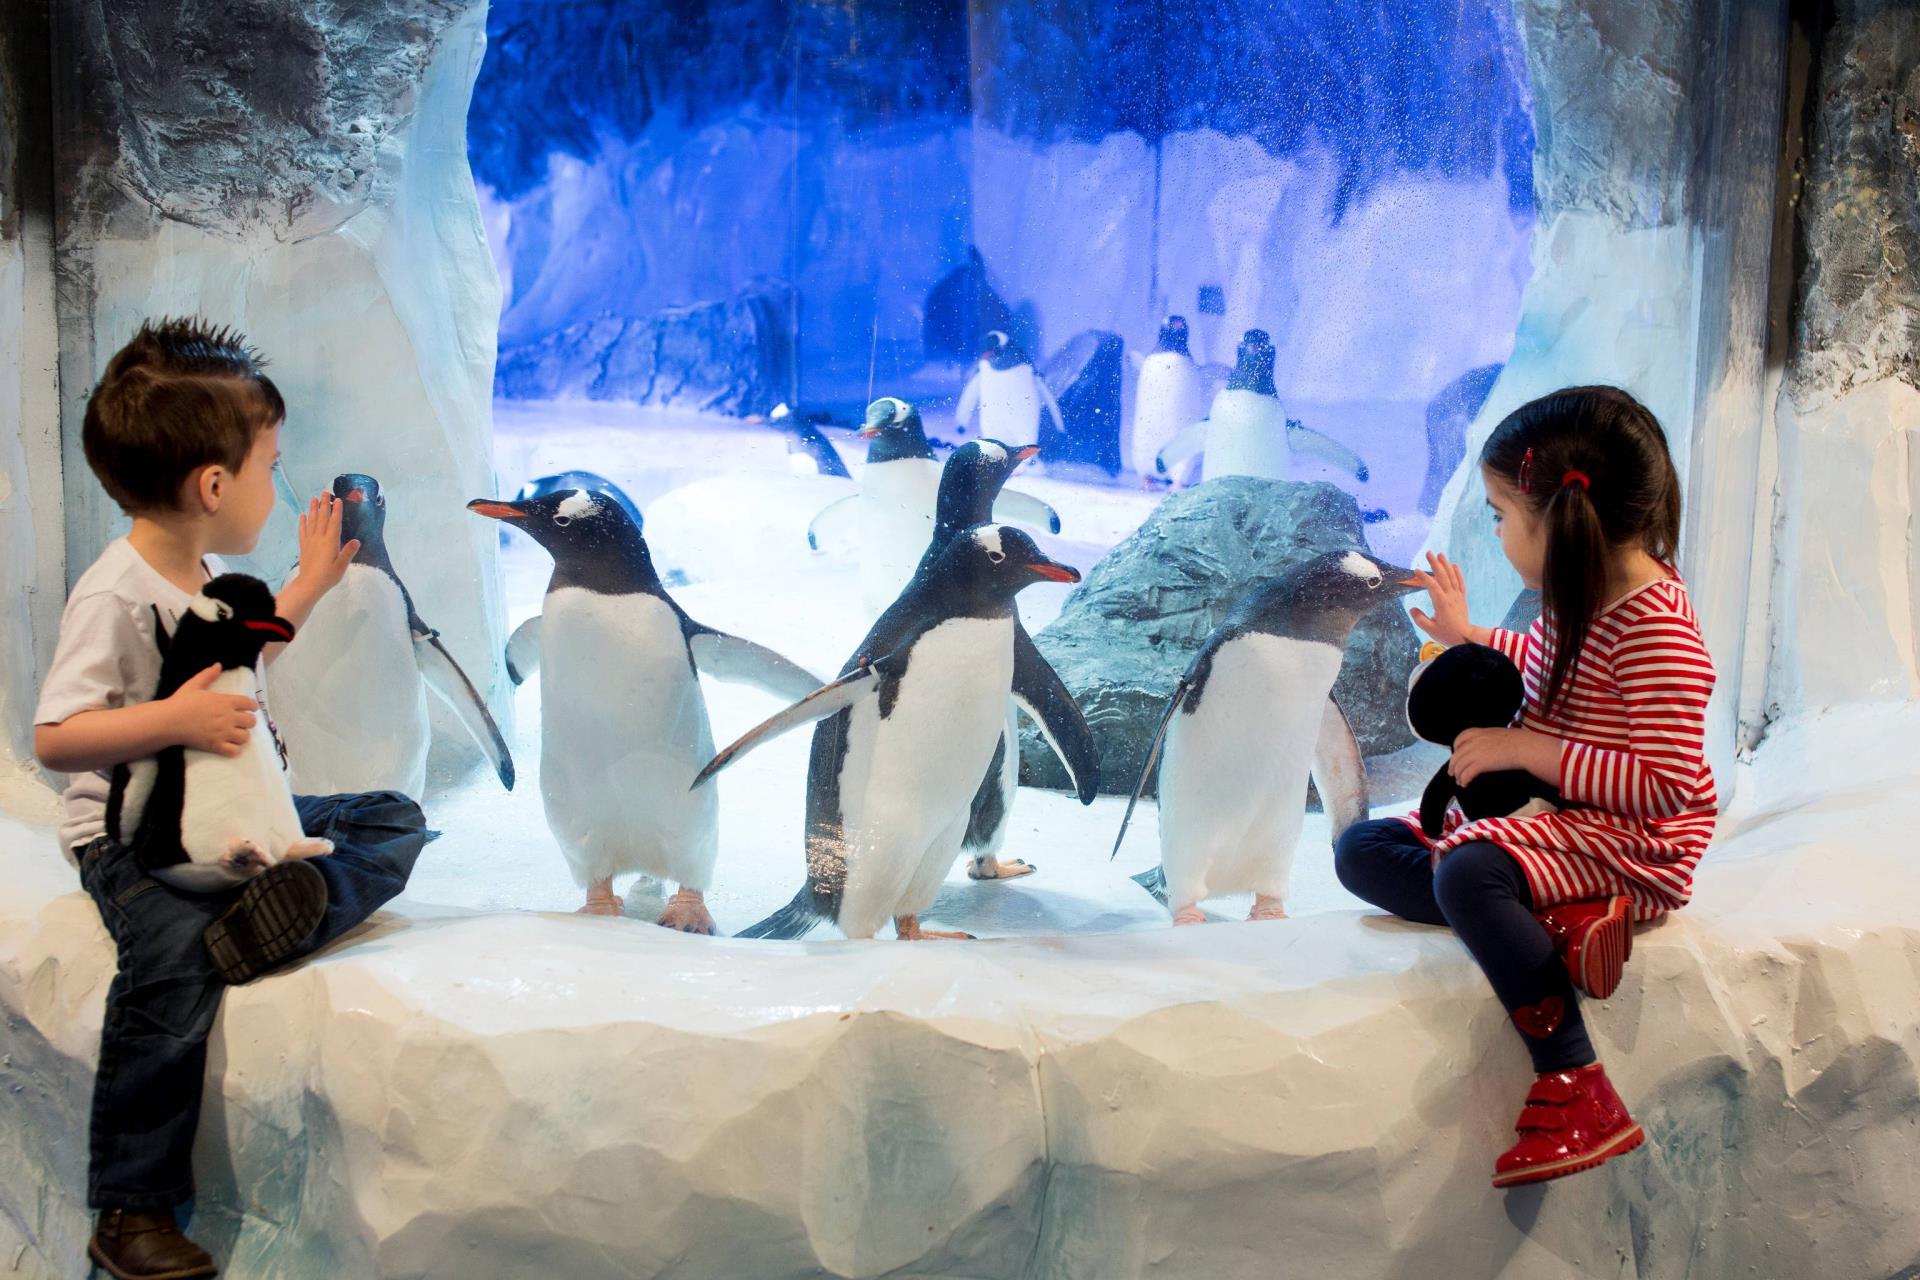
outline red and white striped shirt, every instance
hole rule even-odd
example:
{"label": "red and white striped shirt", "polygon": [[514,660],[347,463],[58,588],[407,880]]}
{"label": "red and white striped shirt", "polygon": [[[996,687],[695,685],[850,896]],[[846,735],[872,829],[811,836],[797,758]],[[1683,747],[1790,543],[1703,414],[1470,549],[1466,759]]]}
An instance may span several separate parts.
{"label": "red and white striped shirt", "polygon": [[[1484,839],[1505,848],[1521,864],[1538,910],[1562,902],[1624,894],[1633,899],[1636,920],[1650,920],[1689,901],[1694,870],[1716,827],[1717,795],[1704,752],[1704,717],[1715,674],[1684,585],[1674,576],[1644,585],[1597,614],[1558,704],[1549,715],[1540,703],[1553,652],[1554,630],[1541,619],[1525,636],[1495,628],[1488,641],[1521,667],[1527,692],[1519,726],[1563,740],[1559,786],[1565,802],[1560,812],[1524,818],[1491,818],[1468,824],[1456,806],[1449,811],[1443,836],[1427,843],[1438,859],[1460,844]],[[1418,815],[1405,819],[1418,835]]]}

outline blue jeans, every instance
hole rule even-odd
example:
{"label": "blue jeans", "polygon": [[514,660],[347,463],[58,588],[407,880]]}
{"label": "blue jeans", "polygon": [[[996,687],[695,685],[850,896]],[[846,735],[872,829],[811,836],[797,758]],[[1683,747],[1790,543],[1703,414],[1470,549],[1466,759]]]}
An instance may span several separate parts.
{"label": "blue jeans", "polygon": [[1571,980],[1546,931],[1533,914],[1532,894],[1517,860],[1496,844],[1470,841],[1446,853],[1435,870],[1429,849],[1398,819],[1381,819],[1355,824],[1341,838],[1335,850],[1335,870],[1342,883],[1357,896],[1404,919],[1451,927],[1479,964],[1508,1013],[1540,1010],[1549,998],[1558,998],[1562,1015],[1549,1035],[1535,1034],[1543,1024],[1537,1015],[1513,1019],[1539,1073],[1581,1067],[1596,1060]]}
{"label": "blue jeans", "polygon": [[[124,848],[104,837],[84,848],[80,876],[116,943],[119,969],[108,990],[91,1119],[89,1205],[145,1212],[168,1210],[193,1196],[191,1154],[202,1103],[207,1040],[224,989],[201,938],[205,929],[231,906],[239,889],[204,895],[174,889],[144,874]],[[394,792],[295,798],[305,833],[332,839],[336,851],[309,863],[324,876],[329,896],[324,917],[301,954],[317,950],[354,927],[404,888],[427,837],[422,812],[413,801]]]}

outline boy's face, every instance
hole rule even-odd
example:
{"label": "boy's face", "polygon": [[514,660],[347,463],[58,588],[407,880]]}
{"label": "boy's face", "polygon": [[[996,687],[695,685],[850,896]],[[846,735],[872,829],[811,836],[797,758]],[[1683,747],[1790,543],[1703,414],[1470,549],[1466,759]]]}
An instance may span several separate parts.
{"label": "boy's face", "polygon": [[220,481],[218,505],[211,515],[214,536],[209,549],[218,554],[243,555],[252,552],[276,502],[273,469],[279,459],[280,423],[255,433],[251,447],[238,472],[224,475]]}
{"label": "boy's face", "polygon": [[1494,509],[1496,532],[1504,553],[1526,586],[1539,591],[1543,578],[1545,543],[1544,521],[1531,507],[1526,499],[1502,479],[1483,468],[1483,478],[1489,504]]}

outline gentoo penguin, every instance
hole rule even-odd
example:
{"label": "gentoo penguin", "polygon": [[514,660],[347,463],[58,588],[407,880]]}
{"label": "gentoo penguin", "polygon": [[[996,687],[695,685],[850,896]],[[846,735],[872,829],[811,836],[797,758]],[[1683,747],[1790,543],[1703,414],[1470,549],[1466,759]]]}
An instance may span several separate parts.
{"label": "gentoo penguin", "polygon": [[715,757],[696,777],[696,786],[765,741],[804,724],[821,721],[814,732],[808,778],[806,848],[807,883],[789,905],[739,936],[800,937],[822,919],[835,920],[848,938],[869,939],[890,917],[901,940],[965,936],[922,930],[918,916],[931,905],[964,839],[974,794],[1002,733],[1007,698],[1016,691],[1031,699],[1036,673],[1023,667],[1016,641],[1014,593],[1037,581],[1077,582],[1079,573],[1042,555],[1027,534],[1006,526],[981,524],[954,539],[881,616],[834,681],[759,726]]}
{"label": "gentoo penguin", "polygon": [[511,791],[515,775],[510,751],[483,698],[439,638],[439,633],[421,619],[383,541],[387,499],[372,476],[346,472],[334,478],[331,494],[342,506],[342,540],[359,539],[360,547],[339,584],[317,603],[304,627],[302,644],[290,647],[267,668],[267,686],[289,754],[293,786],[298,793],[320,795],[393,789],[416,799],[424,793],[430,736],[427,696],[429,688],[446,703],[489,760],[502,785]]}
{"label": "gentoo penguin", "polygon": [[851,475],[836,449],[818,428],[817,423],[829,421],[824,414],[797,415],[783,402],[776,406],[769,416],[769,423],[785,436],[789,457],[789,471],[798,476],[822,475],[850,479]]}
{"label": "gentoo penguin", "polygon": [[1136,879],[1155,892],[1161,883],[1176,924],[1201,923],[1200,901],[1212,895],[1252,890],[1256,896],[1250,920],[1282,918],[1293,856],[1302,824],[1309,774],[1315,779],[1336,837],[1367,814],[1365,775],[1351,728],[1330,695],[1350,632],[1366,611],[1419,589],[1411,572],[1356,550],[1323,553],[1244,596],[1208,638],[1169,699],[1116,841],[1115,853],[1156,758],[1164,747],[1158,792],[1162,868]]}
{"label": "gentoo penguin", "polygon": [[[858,492],[837,500],[815,516],[808,529],[809,546],[816,550],[843,529],[857,529],[863,603],[868,613],[876,615],[896,597],[914,572],[922,552],[933,536],[942,468],[927,441],[918,409],[895,397],[881,397],[870,404],[859,437],[870,441]],[[1046,524],[1051,532],[1059,532],[1059,516],[1046,504],[1018,493],[1004,493],[1001,519]]]}
{"label": "gentoo penguin", "polygon": [[1003,331],[997,329],[987,334],[987,346],[980,356],[975,372],[964,387],[955,412],[956,422],[964,429],[979,410],[979,436],[994,439],[1015,448],[1038,443],[1042,409],[1051,412],[1057,429],[1064,430],[1064,419],[1051,390],[1038,375],[1028,354]]}
{"label": "gentoo penguin", "polygon": [[1189,328],[1184,316],[1170,315],[1160,328],[1157,350],[1140,361],[1132,418],[1126,450],[1127,464],[1142,478],[1160,474],[1154,460],[1173,437],[1197,422],[1206,414],[1205,381],[1189,352]]}
{"label": "gentoo penguin", "polygon": [[[244,747],[233,756],[176,746],[114,770],[106,813],[107,828],[154,878],[189,891],[210,892],[242,882],[284,859],[320,856],[332,852],[331,841],[304,835],[268,717],[259,714]],[[165,699],[217,663],[224,669],[208,687],[213,693],[256,696],[259,654],[267,644],[292,640],[293,626],[277,614],[274,595],[262,580],[231,572],[213,579],[194,597],[169,638],[156,613],[155,634],[164,658],[154,700]]]}
{"label": "gentoo penguin", "polygon": [[1288,480],[1302,479],[1308,457],[1325,462],[1364,483],[1369,473],[1359,457],[1334,440],[1286,416],[1278,399],[1273,378],[1275,349],[1264,330],[1248,329],[1238,347],[1236,366],[1225,387],[1214,396],[1207,420],[1185,428],[1164,444],[1155,458],[1156,473],[1177,479],[1196,454],[1202,454],[1201,481],[1229,474]]}
{"label": "gentoo penguin", "polygon": [[[637,530],[644,532],[644,519],[637,505],[620,486],[590,471],[570,470],[529,480],[515,494],[515,501],[530,501],[553,493],[578,489],[607,495],[625,509]],[[538,669],[540,617],[536,614],[522,622],[510,635],[505,650],[505,667],[511,682],[517,687],[531,677]]]}
{"label": "gentoo penguin", "polygon": [[[1016,613],[1014,621],[1020,669],[1034,674],[1029,699],[1018,690],[1010,702],[1001,739],[973,801],[963,849],[971,860],[968,875],[975,880],[1009,879],[1032,873],[1036,868],[1022,860],[1003,862],[998,859],[1017,786],[1019,743],[1017,713],[1024,708],[1059,755],[1084,804],[1090,803],[1097,791],[1099,765],[1091,733],[1075,701],[1033,643]],[[916,572],[928,574],[943,551],[968,528],[993,521],[996,508],[1005,508],[1005,499],[1024,495],[1002,493],[1002,487],[1017,466],[1038,451],[1034,445],[1012,450],[997,441],[983,440],[962,444],[949,455],[941,476],[935,532]]]}
{"label": "gentoo penguin", "polygon": [[586,914],[620,915],[624,904],[611,890],[614,875],[639,870],[678,884],[658,924],[688,932],[711,933],[714,926],[703,900],[717,856],[716,801],[712,788],[689,789],[697,768],[712,755],[712,738],[697,672],[753,684],[787,701],[818,686],[817,678],[771,650],[694,622],[664,590],[643,535],[620,504],[605,494],[572,489],[525,502],[479,499],[467,504],[477,514],[512,523],[550,552],[555,566],[543,603],[540,666],[542,729],[541,789],[547,821],[578,883],[587,890]]}

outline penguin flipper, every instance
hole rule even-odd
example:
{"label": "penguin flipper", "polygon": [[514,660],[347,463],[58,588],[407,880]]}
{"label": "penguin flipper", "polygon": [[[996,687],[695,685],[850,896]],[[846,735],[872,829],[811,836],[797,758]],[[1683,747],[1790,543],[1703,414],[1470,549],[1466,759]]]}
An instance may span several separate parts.
{"label": "penguin flipper", "polygon": [[1183,678],[1170,698],[1152,739],[1139,777],[1130,797],[1110,858],[1116,858],[1138,801],[1142,794],[1148,777],[1152,774],[1173,717],[1193,687],[1193,675],[1191,670]]}
{"label": "penguin flipper", "polygon": [[808,544],[811,550],[820,551],[823,537],[830,539],[853,536],[855,531],[852,526],[858,511],[857,500],[860,495],[855,493],[837,499],[821,510],[810,523],[807,532]]}
{"label": "penguin flipper", "polygon": [[813,906],[811,886],[804,886],[788,904],[762,920],[735,934],[735,938],[792,940],[800,938],[813,929],[821,920]]}
{"label": "penguin flipper", "polygon": [[488,758],[505,789],[511,792],[515,779],[515,769],[509,749],[497,724],[475,687],[442,643],[437,632],[429,631],[415,636],[414,651],[421,676],[427,687],[446,703]]}
{"label": "penguin flipper", "polygon": [[857,668],[845,676],[815,690],[797,702],[754,727],[721,751],[698,772],[688,790],[696,788],[753,750],[794,729],[808,725],[851,706],[865,697],[877,694],[883,677],[882,664],[889,660],[884,658]]}
{"label": "penguin flipper", "polygon": [[1174,476],[1204,449],[1209,421],[1203,420],[1176,433],[1155,457],[1155,469],[1163,475]]}
{"label": "penguin flipper", "polygon": [[1368,478],[1368,470],[1358,454],[1329,436],[1289,418],[1287,422],[1287,437],[1289,448],[1294,452],[1316,456],[1364,481]]}
{"label": "penguin flipper", "polygon": [[996,498],[991,511],[995,523],[1017,522],[1045,527],[1050,533],[1057,534],[1061,531],[1061,522],[1057,511],[1043,501],[1021,491],[1003,489]]}
{"label": "penguin flipper", "polygon": [[1166,874],[1163,865],[1157,865],[1149,870],[1129,877],[1144,889],[1163,907],[1168,906]]}
{"label": "penguin flipper", "polygon": [[1073,697],[1022,626],[1015,625],[1012,699],[1040,730],[1043,737],[1064,766],[1082,804],[1091,804],[1099,789],[1100,758],[1091,730]]}
{"label": "penguin flipper", "polygon": [[788,702],[799,702],[821,687],[822,682],[818,677],[771,649],[741,637],[699,626],[689,634],[688,645],[696,667],[701,673],[726,681],[750,684]]}
{"label": "penguin flipper", "polygon": [[963,429],[967,426],[978,407],[980,395],[980,378],[977,370],[967,381],[958,400],[955,411],[955,423]]}
{"label": "penguin flipper", "polygon": [[1050,412],[1054,420],[1056,429],[1064,434],[1066,429],[1063,416],[1053,392],[1044,379],[1035,377],[1035,386],[1042,403],[1043,411]]}
{"label": "penguin flipper", "polygon": [[536,615],[524,621],[512,632],[505,649],[506,671],[511,681],[518,687],[538,671],[540,660],[541,617]]}
{"label": "penguin flipper", "polygon": [[1331,841],[1336,844],[1348,828],[1367,819],[1369,812],[1368,781],[1361,752],[1346,716],[1330,696],[1323,709],[1321,724],[1313,756],[1312,775],[1330,825]]}

